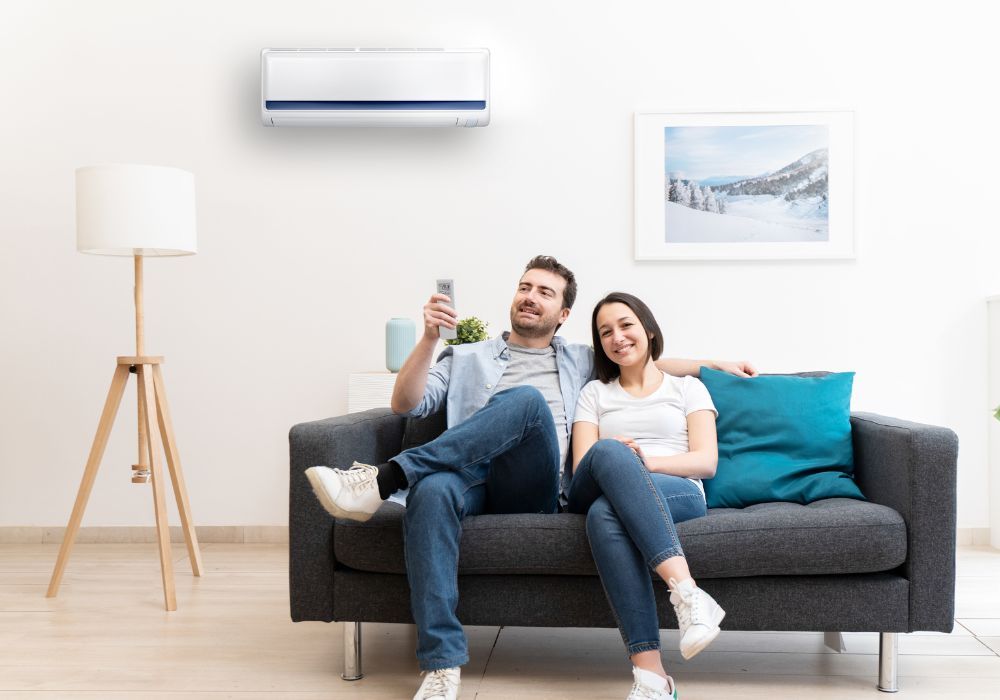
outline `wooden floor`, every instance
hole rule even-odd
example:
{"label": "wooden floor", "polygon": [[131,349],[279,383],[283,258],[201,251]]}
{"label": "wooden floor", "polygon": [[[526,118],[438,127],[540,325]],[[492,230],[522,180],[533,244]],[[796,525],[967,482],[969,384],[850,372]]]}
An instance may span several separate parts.
{"label": "wooden floor", "polygon": [[[155,544],[79,544],[74,551],[58,599],[44,597],[58,545],[0,545],[0,698],[258,699],[410,698],[419,682],[412,626],[365,624],[363,681],[341,681],[341,630],[339,624],[289,622],[287,595],[287,551],[284,545],[207,544],[202,547],[206,576],[194,580],[183,547],[175,547],[178,611],[164,612]],[[876,691],[877,635],[846,634],[847,653],[837,654],[824,647],[820,633],[724,633],[709,650],[684,663],[676,650],[676,633],[664,632],[665,659],[684,700],[704,698],[805,698],[809,700],[888,697]],[[463,698],[487,700],[518,698],[625,698],[630,686],[630,674],[617,631],[470,627],[471,663],[463,669]],[[959,550],[956,627],[952,634],[901,635],[900,698],[1000,698],[1000,551],[965,546]]]}

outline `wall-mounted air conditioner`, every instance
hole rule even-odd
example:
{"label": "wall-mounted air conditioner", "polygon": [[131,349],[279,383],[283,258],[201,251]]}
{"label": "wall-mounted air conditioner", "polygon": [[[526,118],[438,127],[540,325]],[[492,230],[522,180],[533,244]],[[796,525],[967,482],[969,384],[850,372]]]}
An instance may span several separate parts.
{"label": "wall-mounted air conditioner", "polygon": [[448,126],[471,127],[488,125],[490,118],[489,85],[489,51],[485,49],[349,49],[263,49],[261,55],[261,116],[265,126]]}

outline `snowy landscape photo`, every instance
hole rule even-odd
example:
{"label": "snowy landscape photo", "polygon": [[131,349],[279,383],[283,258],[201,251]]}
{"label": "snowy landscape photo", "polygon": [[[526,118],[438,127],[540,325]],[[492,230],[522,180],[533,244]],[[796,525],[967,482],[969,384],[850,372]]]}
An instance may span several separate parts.
{"label": "snowy landscape photo", "polygon": [[746,126],[664,127],[664,234],[666,242],[826,242],[829,237],[828,215],[829,203],[829,134],[826,125],[790,125],[786,126]]}
{"label": "snowy landscape photo", "polygon": [[849,112],[787,113],[636,113],[635,142],[636,198],[635,259],[714,259],[853,258],[853,114]]}

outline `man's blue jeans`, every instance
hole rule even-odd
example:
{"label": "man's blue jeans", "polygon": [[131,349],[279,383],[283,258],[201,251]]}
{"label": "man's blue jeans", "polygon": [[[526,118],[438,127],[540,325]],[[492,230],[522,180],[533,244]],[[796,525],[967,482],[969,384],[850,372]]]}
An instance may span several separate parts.
{"label": "man's blue jeans", "polygon": [[697,486],[686,478],[650,472],[630,449],[618,441],[605,439],[595,443],[576,467],[570,487],[568,508],[570,512],[587,514],[586,528],[592,551],[605,591],[629,655],[660,648],[658,619],[651,570],[670,557],[684,556],[674,524],[707,514],[705,500]]}
{"label": "man's blue jeans", "polygon": [[457,574],[463,517],[485,513],[555,513],[558,500],[560,460],[559,444],[550,408],[540,392],[532,386],[519,386],[496,393],[483,408],[465,421],[445,431],[437,439],[392,458],[403,470],[410,486],[404,523],[405,556],[411,595],[411,607],[418,631],[417,657],[422,670],[427,671],[459,666],[468,662],[467,641],[456,613],[458,601]]}

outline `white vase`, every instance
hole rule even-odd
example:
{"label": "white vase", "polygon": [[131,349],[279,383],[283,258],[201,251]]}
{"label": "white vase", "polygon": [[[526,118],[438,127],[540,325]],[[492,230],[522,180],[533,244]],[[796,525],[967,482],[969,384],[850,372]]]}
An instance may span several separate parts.
{"label": "white vase", "polygon": [[386,368],[393,373],[398,372],[415,345],[415,324],[410,318],[393,318],[386,322],[385,340],[386,354]]}

